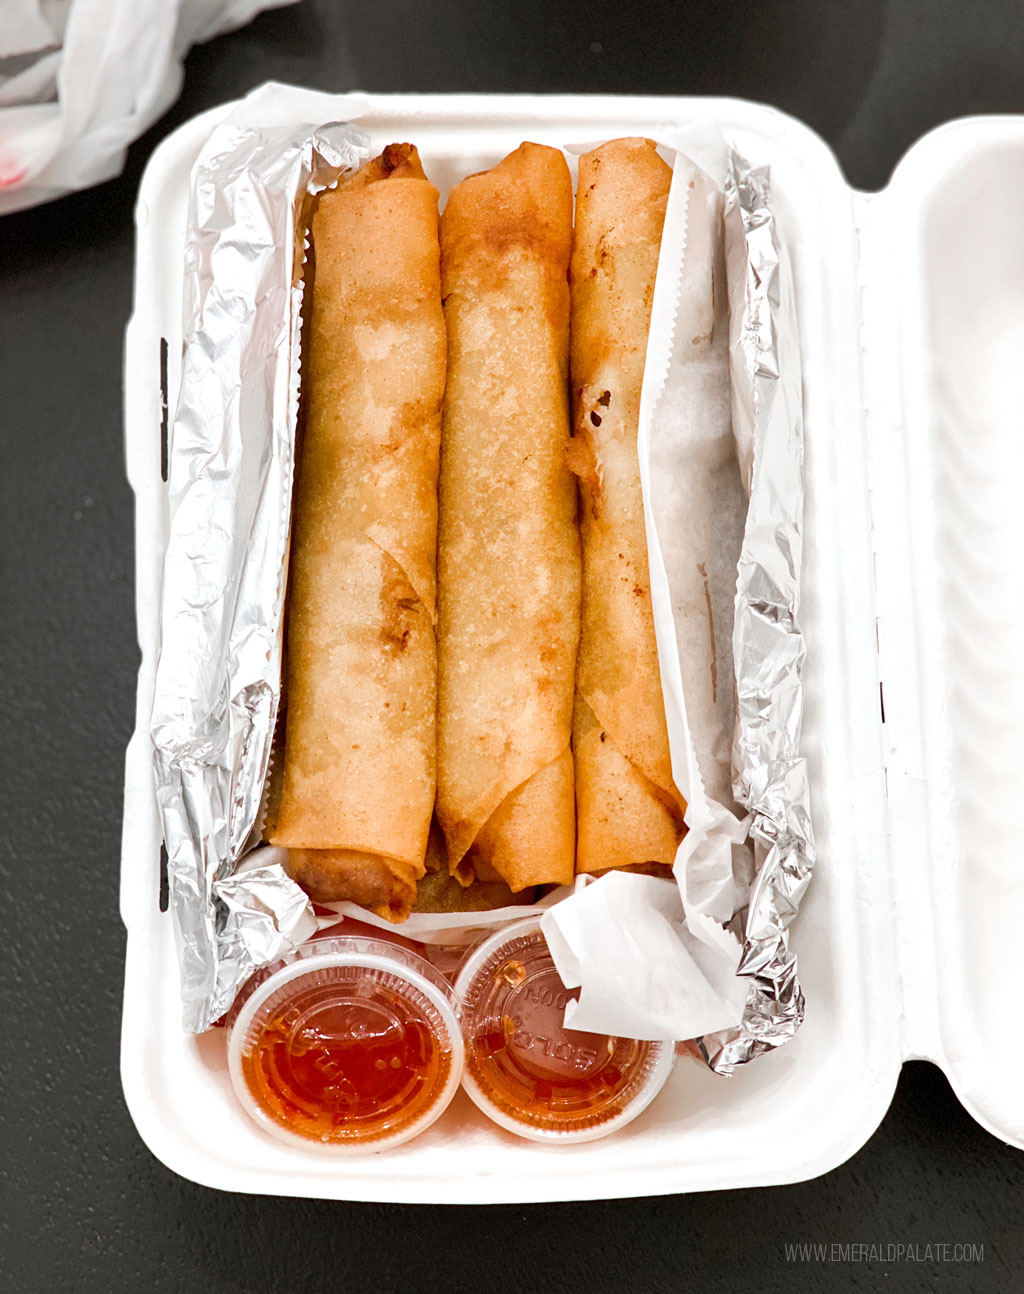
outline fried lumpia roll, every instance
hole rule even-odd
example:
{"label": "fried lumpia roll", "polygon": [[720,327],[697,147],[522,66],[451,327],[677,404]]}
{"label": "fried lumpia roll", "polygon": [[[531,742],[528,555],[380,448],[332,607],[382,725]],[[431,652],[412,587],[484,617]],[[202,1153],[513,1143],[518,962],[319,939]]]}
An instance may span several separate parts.
{"label": "fried lumpia roll", "polygon": [[339,188],[322,194],[312,222],[314,269],[304,380],[305,424],[295,492],[287,613],[283,774],[268,839],[291,849],[293,875],[319,899],[353,899],[394,920],[408,914],[422,873],[435,791],[435,569],[440,409],[445,380],[446,337],[441,306],[437,192],[425,178],[414,147],[394,144]]}
{"label": "fried lumpia roll", "polygon": [[573,724],[577,809],[577,870],[584,872],[649,863],[672,864],[682,834],[685,803],[673,782],[653,620],[637,444],[639,406],[660,243],[672,172],[647,139],[612,141],[580,158],[575,230],[571,264],[573,437],[567,454],[580,486],[583,565],[582,611]]}
{"label": "fried lumpia roll", "polygon": [[559,151],[527,142],[489,172],[471,176],[451,191],[441,222],[442,280],[450,352],[441,451],[438,569],[438,817],[445,833],[451,870],[462,882],[503,880],[516,892],[537,884],[568,881],[573,874],[575,817],[570,741],[574,668],[578,638],[580,564],[575,483],[564,458],[569,435],[567,382],[572,190],[567,164]]}

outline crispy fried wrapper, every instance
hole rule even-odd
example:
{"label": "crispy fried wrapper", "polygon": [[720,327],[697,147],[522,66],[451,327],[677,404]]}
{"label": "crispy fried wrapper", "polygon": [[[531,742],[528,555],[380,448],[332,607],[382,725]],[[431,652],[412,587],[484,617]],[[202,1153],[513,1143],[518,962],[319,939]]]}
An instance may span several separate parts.
{"label": "crispy fried wrapper", "polygon": [[305,355],[303,436],[296,481],[287,608],[282,765],[265,835],[292,850],[290,871],[315,899],[352,899],[395,921],[409,914],[422,873],[435,792],[435,567],[440,409],[445,382],[446,338],[441,307],[437,192],[426,179],[413,146],[392,145],[335,190],[322,193],[312,219],[313,288]]}
{"label": "crispy fried wrapper", "polygon": [[417,897],[418,869],[401,860],[394,860],[378,855],[349,850],[311,850],[289,849],[285,866],[288,873],[315,902],[326,903],[351,901],[390,921],[403,922],[412,910]]}
{"label": "crispy fried wrapper", "polygon": [[649,140],[622,138],[580,157],[576,220],[571,264],[573,435],[566,458],[579,479],[583,565],[582,617],[573,722],[577,812],[577,870],[584,872],[646,864],[672,865],[683,830],[684,801],[673,781],[651,602],[646,536],[637,447],[639,407],[660,243],[672,172]]}
{"label": "crispy fried wrapper", "polygon": [[575,824],[574,778],[570,744],[574,670],[579,628],[580,563],[575,484],[564,457],[569,435],[567,392],[569,321],[568,267],[572,226],[571,178],[563,155],[554,149],[526,142],[491,171],[471,176],[451,191],[441,222],[442,278],[450,357],[442,436],[438,565],[438,816],[447,841],[451,872],[462,882],[503,880],[516,892],[538,884],[567,882],[573,875]]}

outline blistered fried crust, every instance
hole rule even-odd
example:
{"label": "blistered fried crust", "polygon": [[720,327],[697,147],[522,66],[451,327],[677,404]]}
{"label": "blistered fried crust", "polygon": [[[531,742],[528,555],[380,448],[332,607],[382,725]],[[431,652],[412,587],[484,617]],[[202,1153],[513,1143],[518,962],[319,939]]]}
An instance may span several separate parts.
{"label": "blistered fried crust", "polygon": [[336,190],[322,194],[311,225],[315,267],[304,376],[305,426],[295,494],[288,593],[285,691],[287,699],[281,789],[267,838],[293,849],[295,875],[319,897],[351,898],[383,913],[408,913],[422,868],[435,791],[435,595],[436,501],[441,403],[445,380],[446,337],[441,307],[437,191],[426,181],[414,147],[395,144]]}
{"label": "blistered fried crust", "polygon": [[379,855],[346,850],[289,850],[286,867],[288,873],[314,901],[325,903],[351,901],[385,919],[396,923],[406,920],[416,899],[418,876],[422,868],[400,860],[386,859]]}
{"label": "blistered fried crust", "polygon": [[462,881],[499,875],[516,891],[536,884],[568,881],[574,869],[574,800],[570,741],[574,667],[579,625],[579,553],[575,484],[564,457],[569,434],[567,380],[572,193],[568,165],[559,151],[527,142],[491,171],[470,177],[452,190],[441,221],[442,285],[449,342],[449,365],[442,438],[438,567],[439,606],[438,817],[446,835],[451,870]]}
{"label": "blistered fried crust", "polygon": [[577,869],[586,872],[644,863],[672,864],[682,833],[685,804],[673,782],[653,620],[637,444],[640,399],[660,243],[672,173],[648,139],[622,139],[607,144],[580,158],[575,230],[571,264],[573,436],[566,459],[579,480],[583,553],[583,593],[573,732],[577,805]]}

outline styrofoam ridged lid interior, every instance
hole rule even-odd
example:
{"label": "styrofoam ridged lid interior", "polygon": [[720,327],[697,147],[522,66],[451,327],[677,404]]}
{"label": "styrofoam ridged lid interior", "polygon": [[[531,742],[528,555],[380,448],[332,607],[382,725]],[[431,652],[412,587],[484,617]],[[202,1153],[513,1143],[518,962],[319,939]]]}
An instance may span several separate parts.
{"label": "styrofoam ridged lid interior", "polygon": [[906,1057],[927,1057],[943,1067],[962,1102],[979,1121],[1003,1139],[1024,1148],[1024,1039],[1017,1025],[1019,928],[1024,902],[1019,820],[1024,801],[1024,593],[1020,494],[1024,467],[1019,361],[1024,334],[1024,241],[1019,230],[1024,191],[1024,119],[972,118],[938,128],[909,150],[884,194],[868,199],[862,242],[868,394],[873,444],[872,492],[888,796]]}

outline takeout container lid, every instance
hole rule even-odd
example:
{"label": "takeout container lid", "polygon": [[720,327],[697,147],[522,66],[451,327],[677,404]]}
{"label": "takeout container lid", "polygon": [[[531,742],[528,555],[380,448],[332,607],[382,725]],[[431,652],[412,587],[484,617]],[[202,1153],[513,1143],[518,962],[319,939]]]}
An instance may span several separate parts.
{"label": "takeout container lid", "polygon": [[[542,934],[540,918],[535,916],[501,929],[477,945],[460,968],[454,986],[462,1003],[467,1052],[463,1086],[475,1104],[500,1126],[527,1139],[565,1145],[597,1140],[621,1129],[644,1111],[666,1083],[675,1061],[675,1044],[622,1039],[565,1029],[561,1022],[568,996]],[[592,1094],[568,1097],[568,1081],[585,1078],[593,1088]]]}
{"label": "takeout container lid", "polygon": [[807,1179],[840,1164],[866,1141],[886,1112],[904,1058],[927,1058],[941,1065],[971,1115],[1003,1140],[1024,1147],[1024,1034],[1015,1028],[1018,930],[1024,891],[1012,806],[1021,803],[1022,675],[1023,599],[1011,595],[1008,550],[1020,575],[1019,483],[1024,473],[1016,357],[1024,337],[1024,118],[978,118],[945,125],[914,146],[880,195],[852,192],[826,144],[804,125],[768,107],[736,100],[567,96],[328,95],[281,86],[246,105],[254,120],[308,122],[358,118],[376,145],[413,138],[438,189],[493,162],[524,140],[573,145],[631,133],[661,138],[685,122],[714,121],[750,160],[771,165],[774,206],[793,262],[804,380],[806,489],[802,624],[807,644],[805,734],[819,862],[793,934],[808,1004],[806,1023],[791,1044],[722,1080],[694,1062],[678,1064],[656,1102],[614,1137],[558,1148],[512,1136],[484,1118],[462,1092],[423,1135],[385,1155],[346,1159],[344,1166],[266,1137],[235,1102],[219,1037],[182,1034],[172,917],[160,909],[160,830],[152,786],[148,724],[157,651],[161,561],[168,523],[160,439],[180,373],[183,245],[190,168],[211,129],[236,103],[186,122],[154,151],[139,191],[135,310],[125,339],[127,471],[136,496],[136,608],[141,651],[136,730],[127,752],[120,911],[128,932],[121,1065],[127,1104],[148,1146],[176,1171],[203,1184],[242,1191],[340,1198],[464,1203],[583,1199],[772,1184]]}
{"label": "takeout container lid", "polygon": [[227,1065],[236,1096],[253,1121],[268,1134],[299,1149],[332,1156],[379,1152],[412,1139],[431,1125],[447,1108],[462,1079],[465,1053],[458,1000],[449,983],[423,957],[385,940],[350,935],[311,941],[253,976],[236,999],[228,1018]]}

